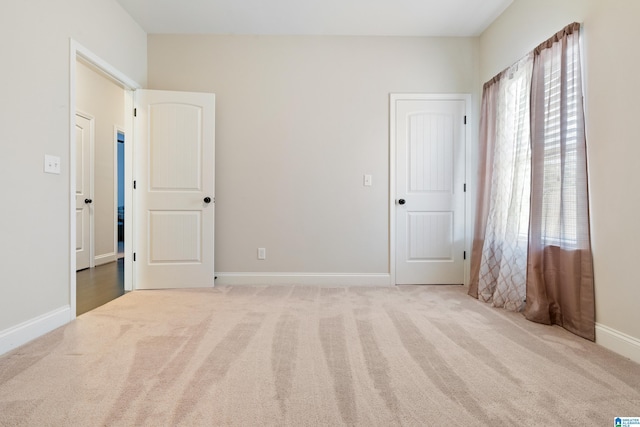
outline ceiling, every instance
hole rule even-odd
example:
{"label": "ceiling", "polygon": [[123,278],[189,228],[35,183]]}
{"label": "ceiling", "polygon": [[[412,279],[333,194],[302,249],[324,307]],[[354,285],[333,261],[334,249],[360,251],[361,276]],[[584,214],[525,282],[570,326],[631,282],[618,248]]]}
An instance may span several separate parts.
{"label": "ceiling", "polygon": [[479,36],[514,0],[117,0],[123,7],[142,27],[148,34],[232,34],[255,35],[335,35],[382,36]]}

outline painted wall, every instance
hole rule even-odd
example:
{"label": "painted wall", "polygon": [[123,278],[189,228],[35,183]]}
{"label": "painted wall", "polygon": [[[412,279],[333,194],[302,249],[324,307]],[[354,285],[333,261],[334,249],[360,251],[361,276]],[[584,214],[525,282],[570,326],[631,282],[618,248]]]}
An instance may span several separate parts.
{"label": "painted wall", "polygon": [[[0,139],[0,198],[3,202],[0,229],[3,243],[0,247],[0,352],[10,344],[3,340],[18,326],[54,312],[65,316],[70,304],[70,185],[69,172],[70,150],[69,134],[70,118],[70,36],[140,84],[146,83],[146,34],[124,11],[115,0],[8,0],[3,2],[0,18],[0,56],[2,60],[2,78],[0,84],[0,126],[3,130]],[[60,156],[62,173],[58,175],[43,174],[43,158],[45,154]]]}
{"label": "painted wall", "polygon": [[487,29],[480,39],[481,79],[486,81],[569,23],[576,21],[583,23],[584,44],[586,121],[589,164],[592,237],[595,269],[596,309],[597,323],[606,328],[598,330],[598,341],[609,345],[612,338],[607,328],[628,335],[627,339],[635,340],[636,357],[640,362],[640,311],[638,307],[640,296],[637,275],[637,238],[640,234],[640,223],[637,219],[637,213],[640,209],[640,198],[636,187],[640,179],[640,169],[637,164],[640,154],[636,124],[640,113],[638,99],[638,71],[640,67],[640,57],[637,53],[640,36],[640,2],[633,0],[614,0],[605,2],[598,0],[516,0],[497,21]]}
{"label": "painted wall", "polygon": [[115,241],[116,231],[116,208],[117,198],[116,179],[117,155],[116,128],[124,130],[124,104],[125,94],[124,90],[113,82],[82,62],[78,62],[76,70],[76,107],[78,111],[88,114],[95,119],[94,176],[93,210],[94,218],[95,253],[96,265],[116,260],[117,248]]}
{"label": "painted wall", "polygon": [[[477,39],[453,38],[251,36],[206,36],[150,35],[148,41],[149,87],[155,89],[213,92],[217,95],[216,149],[216,272],[267,272],[381,274],[389,272],[388,212],[389,176],[389,94],[393,92],[470,93],[476,95],[480,85],[478,79]],[[266,247],[267,260],[257,261],[257,247]],[[373,175],[373,187],[363,187],[363,174]]]}

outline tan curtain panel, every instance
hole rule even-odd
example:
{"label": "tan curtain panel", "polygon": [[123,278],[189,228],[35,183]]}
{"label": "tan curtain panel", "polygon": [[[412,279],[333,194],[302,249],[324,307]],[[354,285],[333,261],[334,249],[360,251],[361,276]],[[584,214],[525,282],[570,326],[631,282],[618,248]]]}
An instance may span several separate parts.
{"label": "tan curtain panel", "polygon": [[496,115],[498,90],[498,84],[501,74],[484,85],[482,98],[479,143],[479,161],[477,198],[473,242],[471,257],[471,267],[469,295],[478,298],[478,290],[479,274],[481,265],[491,193],[491,189],[493,157],[495,140]]}
{"label": "tan curtain panel", "polygon": [[593,269],[589,225],[587,166],[579,40],[580,24],[572,24],[535,49],[531,97],[532,172],[531,209],[527,279],[527,301],[524,313],[528,319],[545,324],[557,324],[584,338],[595,340],[595,310]]}

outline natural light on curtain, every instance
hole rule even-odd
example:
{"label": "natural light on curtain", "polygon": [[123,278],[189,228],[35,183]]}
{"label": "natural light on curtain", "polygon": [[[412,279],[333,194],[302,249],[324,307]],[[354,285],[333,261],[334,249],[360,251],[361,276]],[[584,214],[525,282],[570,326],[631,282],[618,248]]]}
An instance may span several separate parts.
{"label": "natural light on curtain", "polygon": [[583,108],[579,36],[580,24],[571,24],[558,33],[520,61],[484,85],[480,133],[480,171],[476,225],[472,255],[470,295],[496,306],[516,311],[524,310],[527,319],[548,324],[558,324],[579,335],[593,340],[595,336],[593,274],[589,234],[586,149]]}
{"label": "natural light on curtain", "polygon": [[488,86],[486,90],[495,92],[495,140],[493,144],[493,162],[486,167],[492,168],[490,185],[491,193],[485,237],[479,274],[478,298],[495,306],[517,311],[523,307],[526,295],[527,241],[529,218],[530,178],[530,167],[531,161],[529,116],[531,79],[533,63],[533,56],[529,55],[501,75],[499,79]]}
{"label": "natural light on curtain", "polygon": [[[579,170],[578,151],[584,139],[584,126],[582,122],[582,105],[578,38],[576,34],[572,44],[568,39],[563,53],[563,44],[556,43],[546,49],[541,50],[537,60],[539,65],[536,71],[536,80],[532,89],[537,106],[532,117],[535,121],[536,134],[534,143],[540,147],[540,155],[537,161],[542,170],[542,202],[540,235],[544,244],[576,248],[585,247],[586,241],[578,242],[577,226],[578,204],[581,200],[577,198],[577,182]],[[583,173],[582,179],[586,179]]]}
{"label": "natural light on curtain", "polygon": [[579,24],[572,24],[535,49],[531,97],[532,169],[531,213],[527,281],[527,302],[524,313],[527,318],[540,323],[557,324],[576,334],[595,341],[595,307],[593,265],[589,230],[588,185],[580,54]]}

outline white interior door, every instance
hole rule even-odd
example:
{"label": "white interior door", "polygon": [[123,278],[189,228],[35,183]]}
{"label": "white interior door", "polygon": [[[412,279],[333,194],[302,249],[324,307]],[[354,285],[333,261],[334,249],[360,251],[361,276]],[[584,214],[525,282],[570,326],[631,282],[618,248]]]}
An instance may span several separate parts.
{"label": "white interior door", "polygon": [[214,206],[215,94],[139,90],[136,96],[137,116],[135,120],[136,156],[136,225],[135,260],[134,265],[137,289],[209,287],[214,285]]}
{"label": "white interior door", "polygon": [[465,152],[465,99],[395,99],[395,117],[396,165],[396,284],[462,284],[464,280]]}
{"label": "white interior door", "polygon": [[76,270],[91,268],[92,252],[91,232],[92,210],[91,160],[91,154],[93,146],[93,140],[94,136],[92,120],[80,114],[76,114],[76,124],[75,128],[76,136],[76,191],[75,195],[76,201]]}

